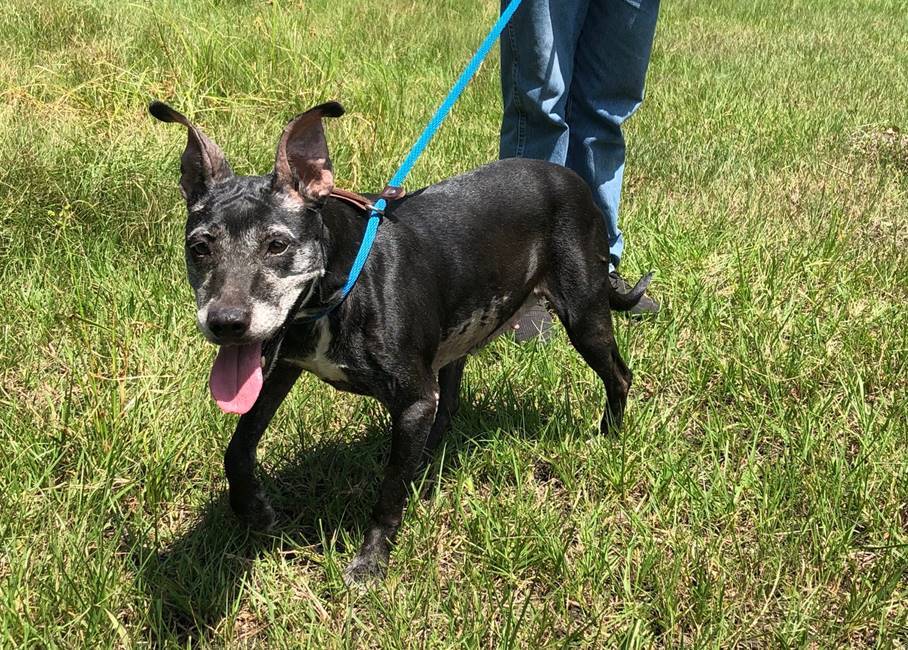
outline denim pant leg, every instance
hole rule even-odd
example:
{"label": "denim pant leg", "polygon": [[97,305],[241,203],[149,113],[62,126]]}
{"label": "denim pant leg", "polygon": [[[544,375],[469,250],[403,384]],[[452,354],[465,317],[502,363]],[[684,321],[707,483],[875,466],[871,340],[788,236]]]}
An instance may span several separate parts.
{"label": "denim pant leg", "polygon": [[566,165],[582,176],[593,189],[594,196],[605,217],[610,243],[610,260],[613,267],[618,265],[624,248],[624,239],[618,224],[618,218],[625,159],[625,145],[621,125],[639,106],[643,100],[645,76],[650,58],[660,0],[591,0],[577,45],[566,113],[566,119],[569,126],[569,141]]}
{"label": "denim pant leg", "polygon": [[501,76],[504,107],[500,141],[500,158],[522,157],[548,160],[564,166],[568,151],[568,125],[565,119],[565,108],[571,81],[575,49],[590,0],[523,0],[501,37]]}

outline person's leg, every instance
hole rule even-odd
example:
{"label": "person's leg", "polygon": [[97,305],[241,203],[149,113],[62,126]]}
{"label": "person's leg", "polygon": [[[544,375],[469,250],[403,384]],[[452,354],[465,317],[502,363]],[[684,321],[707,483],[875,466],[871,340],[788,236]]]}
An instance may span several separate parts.
{"label": "person's leg", "polygon": [[596,0],[589,5],[577,46],[565,115],[569,128],[569,142],[566,164],[584,178],[593,190],[596,202],[605,216],[610,242],[611,266],[619,265],[624,246],[624,239],[618,224],[619,209],[625,158],[625,145],[621,125],[641,104],[644,94],[644,83],[651,52],[660,0]]}
{"label": "person's leg", "polygon": [[[521,157],[546,160],[565,165],[568,148],[568,127],[564,117],[576,45],[590,0],[524,0],[511,19],[501,38],[501,77],[504,113],[501,127],[500,158]],[[509,1],[503,0],[502,7]]]}
{"label": "person's leg", "polygon": [[[500,138],[500,158],[520,157],[547,160],[561,165],[565,165],[568,148],[568,126],[564,118],[576,46],[590,0],[523,0],[501,37],[501,76],[503,103],[503,116]],[[548,338],[552,319],[541,302],[525,313],[514,326],[517,340],[523,342],[542,334],[543,341]],[[502,9],[509,1],[502,0]]]}

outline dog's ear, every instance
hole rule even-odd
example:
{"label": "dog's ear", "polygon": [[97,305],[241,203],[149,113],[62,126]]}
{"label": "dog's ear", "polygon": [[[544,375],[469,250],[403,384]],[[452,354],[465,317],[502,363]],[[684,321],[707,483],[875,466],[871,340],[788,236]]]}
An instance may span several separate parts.
{"label": "dog's ear", "polygon": [[299,194],[302,198],[317,201],[325,198],[334,188],[334,178],[322,121],[323,117],[340,117],[345,111],[338,102],[329,102],[315,107],[293,118],[284,129],[277,148],[274,172],[274,189]]}
{"label": "dog's ear", "polygon": [[188,135],[186,147],[181,158],[181,173],[180,188],[185,199],[190,203],[194,202],[214,184],[232,176],[233,172],[220,148],[182,114],[160,101],[153,101],[149,106],[150,115],[164,122],[178,122],[187,128]]}

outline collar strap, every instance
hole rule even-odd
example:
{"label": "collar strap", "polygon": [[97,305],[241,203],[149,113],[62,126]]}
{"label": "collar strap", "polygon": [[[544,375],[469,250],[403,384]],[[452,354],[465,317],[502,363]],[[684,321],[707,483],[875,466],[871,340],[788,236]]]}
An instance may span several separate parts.
{"label": "collar strap", "polygon": [[346,190],[339,188],[335,188],[330,192],[329,196],[346,202],[358,208],[360,211],[367,212],[371,211],[374,207],[373,202],[364,196],[351,191]]}
{"label": "collar strap", "polygon": [[308,311],[302,303],[307,301],[298,299],[298,303],[291,312],[290,320],[314,321],[328,314],[344,300],[353,287],[367,259],[375,238],[387,204],[385,198],[381,197],[373,204],[364,197],[348,191],[335,189],[330,195],[355,205],[368,213],[368,219],[360,246],[345,283],[340,291],[340,296],[325,306]]}
{"label": "collar strap", "polygon": [[[347,190],[339,188],[334,188],[328,196],[347,202],[365,213],[376,209],[376,204],[366,197],[360,194]],[[379,197],[387,201],[391,201],[399,199],[406,195],[406,191],[401,187],[387,185],[379,195]]]}

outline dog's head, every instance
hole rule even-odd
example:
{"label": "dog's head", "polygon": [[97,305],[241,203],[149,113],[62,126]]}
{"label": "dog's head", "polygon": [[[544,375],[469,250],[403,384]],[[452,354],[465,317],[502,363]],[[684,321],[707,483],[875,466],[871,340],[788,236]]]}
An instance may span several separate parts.
{"label": "dog's head", "polygon": [[279,140],[273,172],[263,176],[235,176],[220,148],[184,116],[162,102],[153,102],[148,109],[158,120],[181,123],[187,130],[187,143],[181,159],[180,188],[187,205],[185,256],[189,281],[195,294],[198,327],[210,341],[223,347],[212,372],[211,388],[222,409],[243,413],[251,407],[250,394],[241,400],[244,381],[259,375],[255,398],[261,385],[261,345],[280,331],[300,295],[312,291],[324,272],[323,227],[319,207],[335,186],[322,121],[324,117],[339,117],[345,111],[334,101],[315,107],[289,121]]}

